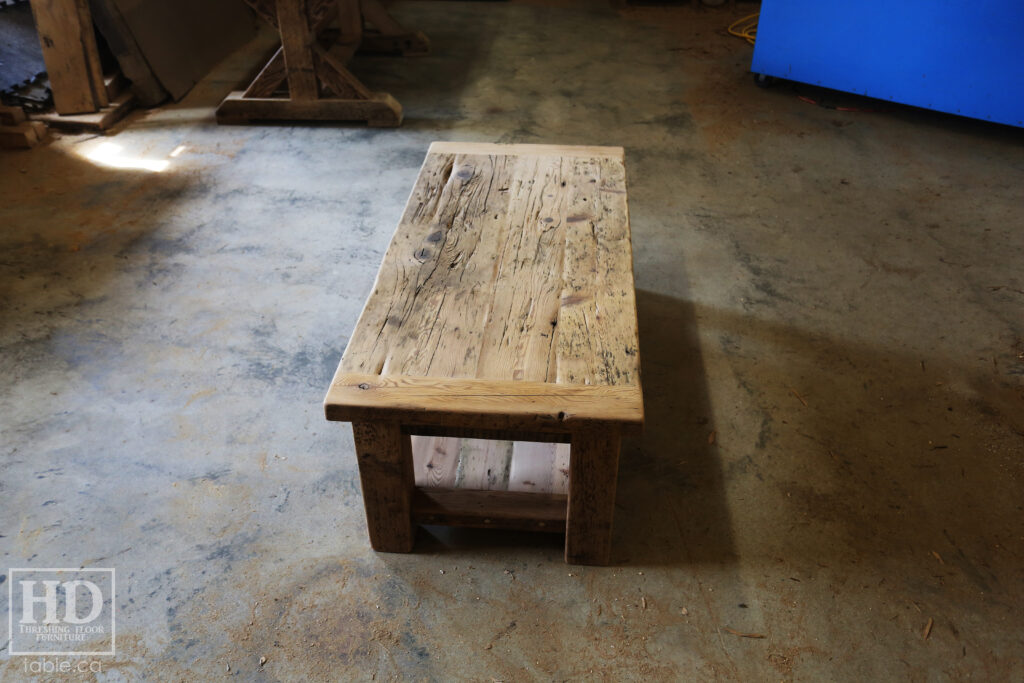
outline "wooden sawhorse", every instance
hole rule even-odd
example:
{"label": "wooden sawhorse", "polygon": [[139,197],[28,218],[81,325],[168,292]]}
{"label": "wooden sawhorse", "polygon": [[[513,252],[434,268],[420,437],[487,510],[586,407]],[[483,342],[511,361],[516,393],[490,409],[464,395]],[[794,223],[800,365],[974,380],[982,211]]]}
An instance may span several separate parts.
{"label": "wooden sawhorse", "polygon": [[215,114],[220,124],[247,123],[254,120],[319,120],[366,121],[369,126],[399,126],[402,120],[402,107],[390,94],[370,91],[344,66],[357,50],[405,55],[425,54],[429,49],[429,41],[423,33],[408,31],[395,21],[379,0],[245,0],[260,17],[280,32],[281,46],[245,91],[233,91],[222,101]]}

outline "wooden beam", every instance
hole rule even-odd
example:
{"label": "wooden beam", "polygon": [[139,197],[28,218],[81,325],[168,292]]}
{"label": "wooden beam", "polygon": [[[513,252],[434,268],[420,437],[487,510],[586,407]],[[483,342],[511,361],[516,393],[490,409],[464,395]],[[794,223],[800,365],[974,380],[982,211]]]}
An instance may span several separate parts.
{"label": "wooden beam", "polygon": [[558,443],[567,444],[571,442],[571,433],[566,433],[512,430],[500,430],[447,426],[413,425],[402,425],[403,433],[425,436],[447,437],[502,440],[515,441],[534,441],[548,443]]}
{"label": "wooden beam", "polygon": [[59,114],[78,114],[95,112],[108,104],[107,96],[95,38],[95,33],[87,0],[30,0],[54,97],[55,107]]}
{"label": "wooden beam", "polygon": [[620,443],[619,434],[613,430],[595,429],[575,434],[570,447],[569,492],[565,561],[572,564],[607,565],[610,558],[612,525],[617,478]]}
{"label": "wooden beam", "polygon": [[399,125],[402,119],[401,105],[387,93],[373,93],[371,99],[365,100],[343,99],[325,99],[301,101],[279,98],[245,98],[243,91],[236,91],[229,94],[217,109],[217,121],[221,124],[242,124],[257,120],[306,120],[367,121],[368,125],[375,127],[391,127]]}
{"label": "wooden beam", "polygon": [[613,146],[591,146],[528,144],[506,144],[478,142],[436,141],[430,144],[428,154],[525,156],[538,157],[550,156],[567,158],[590,157],[624,160],[624,148]]}
{"label": "wooden beam", "polygon": [[408,552],[412,550],[415,530],[412,521],[411,501],[414,487],[413,464],[410,436],[401,434],[398,424],[357,422],[352,425],[371,546],[376,550],[388,552]]}
{"label": "wooden beam", "polygon": [[413,499],[413,517],[417,523],[483,528],[512,529],[558,533],[564,533],[567,510],[566,495],[520,492],[430,488],[416,487]]}
{"label": "wooden beam", "polygon": [[404,425],[424,425],[543,432],[574,432],[603,425],[615,426],[631,432],[639,432],[643,422],[642,392],[639,385],[581,385],[475,379],[455,379],[385,375],[338,374],[324,399],[327,420],[346,421],[377,419],[394,420]]}
{"label": "wooden beam", "polygon": [[284,54],[290,98],[297,102],[316,100],[318,96],[318,90],[312,48],[314,38],[310,29],[305,0],[277,0],[277,16]]}
{"label": "wooden beam", "polygon": [[134,95],[130,92],[124,92],[108,105],[95,112],[75,115],[43,114],[33,115],[34,119],[45,123],[52,128],[71,131],[91,131],[100,132],[108,129],[126,116],[136,104]]}

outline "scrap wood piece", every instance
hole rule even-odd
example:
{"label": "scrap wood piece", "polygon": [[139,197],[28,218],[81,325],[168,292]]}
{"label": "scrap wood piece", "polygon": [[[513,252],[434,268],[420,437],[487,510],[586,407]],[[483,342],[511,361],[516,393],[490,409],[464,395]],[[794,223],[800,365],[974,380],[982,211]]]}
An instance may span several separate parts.
{"label": "scrap wood piece", "polygon": [[791,388],[790,391],[806,408],[808,404],[804,397],[799,394],[795,389]]}
{"label": "scrap wood piece", "polygon": [[728,633],[739,637],[755,639],[765,639],[766,635],[758,633],[751,633],[741,632],[728,627],[723,627],[722,631],[723,630]]}
{"label": "scrap wood piece", "polygon": [[0,126],[0,147],[10,149],[30,149],[46,138],[48,128],[42,122],[34,121],[24,121],[15,125],[6,125]]}
{"label": "scrap wood piece", "polygon": [[924,629],[923,634],[923,639],[926,640],[929,638],[931,632],[934,625],[934,621],[933,618],[929,618]]}
{"label": "scrap wood piece", "polygon": [[35,120],[46,123],[48,126],[59,129],[78,132],[83,131],[91,131],[100,132],[108,129],[125,117],[134,107],[136,103],[135,97],[132,92],[124,92],[119,95],[108,105],[93,113],[70,115],[62,115],[51,113],[39,114],[32,116]]}

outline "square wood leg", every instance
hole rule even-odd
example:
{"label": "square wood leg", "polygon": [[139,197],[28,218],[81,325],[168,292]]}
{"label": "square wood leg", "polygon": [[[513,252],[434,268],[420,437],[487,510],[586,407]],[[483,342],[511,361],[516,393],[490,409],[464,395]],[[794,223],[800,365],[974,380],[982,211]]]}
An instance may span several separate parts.
{"label": "square wood leg", "polygon": [[353,432],[371,546],[377,551],[392,552],[410,552],[413,547],[415,528],[412,517],[412,497],[414,489],[413,465],[410,436],[401,432],[398,423],[380,422],[353,422]]}
{"label": "square wood leg", "polygon": [[619,431],[594,429],[573,434],[570,449],[569,489],[565,555],[566,562],[574,564],[607,565],[610,559],[612,523],[617,479],[620,444]]}

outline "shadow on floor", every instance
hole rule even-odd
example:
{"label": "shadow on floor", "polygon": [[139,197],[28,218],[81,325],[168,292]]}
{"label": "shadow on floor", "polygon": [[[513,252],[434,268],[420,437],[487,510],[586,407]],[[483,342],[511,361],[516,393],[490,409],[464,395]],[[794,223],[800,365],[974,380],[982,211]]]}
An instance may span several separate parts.
{"label": "shadow on floor", "polygon": [[[967,590],[997,595],[1021,549],[1020,455],[1024,450],[1021,340],[993,339],[985,356],[952,359],[889,345],[874,346],[736,312],[697,306],[695,312],[706,348],[728,348],[730,380],[738,384],[742,403],[760,415],[761,433],[721,432],[719,438],[729,443],[723,465],[732,497],[751,501],[744,510],[731,510],[753,552],[768,561],[824,567],[837,562],[898,563],[904,581],[931,583],[935,576],[957,576]],[[906,558],[921,558],[914,571],[906,570]],[[656,373],[644,372],[645,382],[657,381]]]}
{"label": "shadow on floor", "polygon": [[672,565],[735,561],[729,512],[725,500],[723,475],[717,454],[708,387],[692,303],[654,292],[639,290],[637,298],[645,411],[645,430],[641,438],[624,441],[621,457],[615,526],[615,561],[619,564]]}

